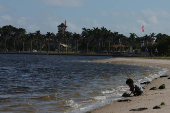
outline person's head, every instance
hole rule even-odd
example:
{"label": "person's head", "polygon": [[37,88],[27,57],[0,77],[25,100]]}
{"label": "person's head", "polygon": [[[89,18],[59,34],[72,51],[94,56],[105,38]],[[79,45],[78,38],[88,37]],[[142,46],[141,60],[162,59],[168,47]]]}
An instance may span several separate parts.
{"label": "person's head", "polygon": [[132,79],[128,79],[127,78],[126,83],[128,86],[132,86],[134,82]]}

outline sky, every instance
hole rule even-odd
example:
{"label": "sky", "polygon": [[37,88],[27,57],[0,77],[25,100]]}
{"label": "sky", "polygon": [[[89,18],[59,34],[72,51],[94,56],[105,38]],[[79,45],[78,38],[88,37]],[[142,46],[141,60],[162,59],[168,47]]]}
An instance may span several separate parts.
{"label": "sky", "polygon": [[[170,5],[170,0],[0,0],[0,27],[7,25],[11,25],[18,28],[22,28],[26,29],[27,33],[33,33],[40,29],[42,34],[46,34],[48,32],[52,32],[56,34],[58,30],[57,26],[66,21],[68,26],[67,31],[72,32],[81,33],[83,28],[93,29],[94,26],[99,28],[104,27],[113,32],[118,32],[126,36],[130,36],[129,32],[130,33],[134,33],[138,35],[138,36],[142,36],[146,34],[155,33],[162,33],[170,35],[170,10],[169,3]],[[144,27],[145,32],[142,32],[142,26]]]}

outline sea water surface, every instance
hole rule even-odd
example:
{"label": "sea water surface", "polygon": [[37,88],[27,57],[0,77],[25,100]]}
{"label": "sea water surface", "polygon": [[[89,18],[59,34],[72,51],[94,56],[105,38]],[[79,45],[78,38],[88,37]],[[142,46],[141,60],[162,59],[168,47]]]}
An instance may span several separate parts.
{"label": "sea water surface", "polygon": [[113,58],[114,57],[96,56],[80,56],[40,55],[14,55],[1,54],[0,57],[0,112],[13,113],[24,112],[47,113],[83,113],[90,110],[103,106],[111,102],[120,98],[123,92],[128,91],[128,88],[125,82],[127,78],[132,78],[135,82],[139,84],[145,81],[150,81],[154,78],[159,76],[165,73],[168,70],[166,69],[155,67],[150,67],[130,65],[115,64],[107,63],[98,63],[86,62],[90,60],[105,59]]}

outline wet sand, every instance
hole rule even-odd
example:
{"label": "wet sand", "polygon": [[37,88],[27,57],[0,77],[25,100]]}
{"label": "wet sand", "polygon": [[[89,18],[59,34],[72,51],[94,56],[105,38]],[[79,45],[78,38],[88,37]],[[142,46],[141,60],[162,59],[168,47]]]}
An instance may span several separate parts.
{"label": "wet sand", "polygon": [[[116,101],[111,104],[108,105],[94,110],[89,112],[90,113],[161,113],[169,113],[170,111],[170,79],[167,79],[170,77],[170,71],[168,71],[165,75],[168,75],[169,77],[164,77],[160,78],[160,77],[153,80],[150,84],[146,85],[143,93],[141,96],[131,97],[127,97],[122,99],[129,99],[132,101],[124,102],[118,102]],[[111,63],[128,64],[136,65],[151,66],[166,68],[167,68],[170,70],[170,60],[165,60],[149,59],[145,59],[127,58],[112,58],[114,59],[109,59],[101,60],[89,61],[92,62]],[[165,83],[165,89],[149,90],[153,87],[155,87],[160,88],[158,87]],[[147,108],[146,110],[140,111],[129,111],[132,109],[137,109],[140,108]],[[160,109],[154,109],[152,108],[159,105]],[[163,101],[165,104],[166,105],[160,105]]]}

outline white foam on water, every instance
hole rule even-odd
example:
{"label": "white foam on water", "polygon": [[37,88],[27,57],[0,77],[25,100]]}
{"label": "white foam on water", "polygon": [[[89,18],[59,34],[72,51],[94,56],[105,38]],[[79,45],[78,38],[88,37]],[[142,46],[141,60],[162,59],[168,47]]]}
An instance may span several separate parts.
{"label": "white foam on water", "polygon": [[74,108],[78,108],[79,106],[79,105],[75,103],[71,98],[70,100],[66,100],[65,105],[66,106]]}
{"label": "white foam on water", "polygon": [[116,91],[117,90],[113,89],[111,90],[101,91],[102,94],[108,94],[112,93]]}
{"label": "white foam on water", "polygon": [[[84,104],[80,105],[81,106],[77,109],[75,109],[68,113],[84,113],[91,110],[101,107],[113,102],[114,101],[121,99],[122,93],[115,89],[113,91],[115,92],[111,93],[105,93],[105,96],[99,96],[91,97],[93,98],[91,99],[95,101],[91,101],[92,102],[82,105]],[[119,86],[123,88],[124,87],[127,89],[126,86],[121,86]],[[107,90],[105,91],[103,92],[105,92],[109,91]]]}
{"label": "white foam on water", "polygon": [[73,110],[69,113],[84,113],[91,110],[98,108],[99,108],[108,104],[112,103],[112,102],[120,99],[123,97],[118,96],[117,98],[111,99],[106,97],[106,99],[104,100],[99,101],[101,102],[94,102],[87,105],[83,105],[78,109]]}
{"label": "white foam on water", "polygon": [[97,96],[92,99],[99,100],[106,100],[106,96]]}
{"label": "white foam on water", "polygon": [[128,90],[130,88],[128,86],[120,85],[122,86],[118,86],[116,90],[118,91],[116,92],[123,92]]}
{"label": "white foam on water", "polygon": [[[159,77],[163,75],[168,71],[170,70],[166,68],[163,68],[162,71],[159,71],[158,74],[151,74],[146,77],[143,78],[145,79],[141,79],[137,80],[137,82],[135,83],[139,84],[145,82],[152,81],[154,79]],[[157,67],[155,68],[162,69],[158,67]],[[151,65],[150,67],[152,67]]]}

